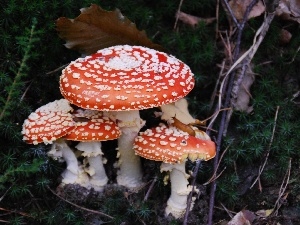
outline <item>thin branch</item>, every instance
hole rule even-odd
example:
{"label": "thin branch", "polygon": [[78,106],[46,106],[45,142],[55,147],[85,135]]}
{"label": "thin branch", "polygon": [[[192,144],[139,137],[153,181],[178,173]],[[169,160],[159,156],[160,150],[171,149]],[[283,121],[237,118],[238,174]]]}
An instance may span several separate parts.
{"label": "thin branch", "polygon": [[219,12],[220,4],[220,0],[217,0],[216,7],[216,23],[215,34],[215,38],[217,41],[219,30]]}
{"label": "thin branch", "polygon": [[99,211],[94,210],[83,207],[76,204],[63,198],[54,192],[51,188],[47,186],[47,189],[51,191],[52,193],[53,194],[62,200],[82,210],[92,213],[97,214],[101,216],[107,217],[111,219],[113,219],[115,218],[111,216],[106,214]]}
{"label": "thin branch", "polygon": [[53,70],[46,73],[46,75],[50,75],[56,73],[54,72],[60,71],[65,68],[68,64],[64,64],[66,65],[63,65]]}
{"label": "thin branch", "polygon": [[[176,14],[176,18],[173,29],[175,30],[177,26],[179,16],[177,15],[179,14]],[[180,0],[179,6],[178,7],[177,12],[181,11],[181,7],[182,7],[183,0]]]}
{"label": "thin branch", "polygon": [[202,161],[201,160],[197,160],[196,163],[196,165],[193,172],[192,177],[193,177],[192,184],[192,190],[189,194],[187,200],[187,205],[184,217],[183,225],[187,225],[188,217],[191,205],[192,200],[192,196],[194,192],[195,187],[196,177]]}
{"label": "thin branch", "polygon": [[229,149],[230,145],[228,146],[227,147],[224,151],[223,151],[221,155],[218,163],[216,169],[215,169],[213,174],[209,180],[205,183],[203,184],[206,185],[216,180],[225,169],[225,167],[222,172],[218,175],[216,175],[218,169],[221,161],[222,161],[223,158],[228,149]]}
{"label": "thin branch", "polygon": [[26,217],[30,217],[32,218],[34,217],[26,213],[15,210],[11,210],[0,207],[0,210],[11,213],[16,213]]}
{"label": "thin branch", "polygon": [[230,14],[233,21],[235,25],[239,28],[240,28],[240,25],[235,16],[227,0],[223,0],[221,1],[225,4],[226,8]]}
{"label": "thin branch", "polygon": [[293,63],[297,55],[300,50],[300,46],[299,46],[294,55],[291,61],[290,61],[286,64],[290,64]]}
{"label": "thin branch", "polygon": [[12,187],[11,185],[4,193],[0,198],[0,203],[8,193],[9,191]]}
{"label": "thin branch", "polygon": [[232,219],[234,217],[230,210],[229,210],[225,207],[223,203],[220,203],[223,209],[227,212],[228,216]]}
{"label": "thin branch", "polygon": [[[227,78],[226,80],[226,84],[224,84],[224,87],[228,87],[226,89],[226,93],[223,94],[225,95],[220,96],[220,98],[225,96],[225,99],[223,107],[229,107],[230,105],[230,99],[234,81],[235,73],[230,72],[236,67],[238,63],[237,62],[242,59],[237,60],[237,59],[240,49],[240,43],[243,30],[245,24],[247,20],[249,14],[251,10],[256,2],[256,0],[252,0],[252,1],[249,6],[248,6],[242,22],[238,28],[238,33],[236,43],[236,47],[233,58],[234,62],[235,62],[229,71],[228,70],[227,77],[231,73],[231,75],[228,80]],[[223,111],[222,113],[217,140],[217,148],[216,155],[214,159],[214,170],[217,168],[219,157],[220,148],[223,137],[223,132],[228,129],[227,128],[229,122],[227,119],[227,111]],[[215,198],[216,185],[216,181],[213,181],[211,185],[210,197],[209,204],[208,221],[208,225],[212,225],[213,223],[213,213]],[[223,1],[228,5],[228,1],[224,0]],[[224,88],[220,89],[222,91],[223,89]]]}
{"label": "thin branch", "polygon": [[263,163],[259,168],[258,176],[257,177],[250,187],[250,189],[255,185],[258,180],[259,180],[262,173],[268,160],[268,159],[270,152],[274,137],[275,133],[276,126],[278,114],[279,108],[279,106],[277,106],[277,107],[274,119],[274,124],[272,132],[272,135],[268,146],[267,153],[265,159]]}
{"label": "thin branch", "polygon": [[157,177],[154,177],[154,179],[152,181],[146,194],[144,197],[144,201],[147,201],[150,194],[157,180]]}
{"label": "thin branch", "polygon": [[272,215],[278,216],[277,215],[279,210],[282,204],[281,200],[283,199],[283,196],[286,190],[287,186],[289,182],[291,169],[291,159],[290,157],[288,166],[287,171],[283,179],[281,186],[279,190],[279,194],[273,209]]}
{"label": "thin branch", "polygon": [[216,98],[219,84],[220,81],[222,76],[225,64],[225,60],[223,60],[221,67],[221,69],[219,75],[219,76],[216,82],[215,87],[212,93],[209,106],[209,112],[212,109],[215,99]]}

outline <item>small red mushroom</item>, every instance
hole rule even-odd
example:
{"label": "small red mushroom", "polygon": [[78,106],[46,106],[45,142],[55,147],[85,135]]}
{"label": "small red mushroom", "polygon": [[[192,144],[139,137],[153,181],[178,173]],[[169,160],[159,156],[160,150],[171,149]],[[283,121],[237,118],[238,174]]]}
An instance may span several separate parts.
{"label": "small red mushroom", "polygon": [[196,137],[192,136],[185,132],[180,130],[175,127],[168,127],[162,124],[161,126],[141,132],[135,140],[134,149],[137,154],[147,159],[158,161],[162,161],[161,171],[170,171],[171,191],[171,195],[167,202],[167,206],[165,210],[166,215],[171,214],[176,218],[182,217],[187,207],[187,197],[191,190],[191,186],[188,186],[188,176],[185,172],[185,164],[187,157],[193,161],[198,159],[207,161],[214,157],[216,153],[215,143],[210,140],[203,140]]}
{"label": "small red mushroom", "polygon": [[97,191],[102,191],[104,186],[106,185],[108,181],[103,164],[103,159],[102,157],[103,153],[101,149],[101,141],[104,141],[116,139],[121,135],[121,131],[114,121],[110,120],[108,117],[104,117],[102,112],[91,110],[83,110],[79,109],[74,113],[76,124],[76,128],[69,132],[68,134],[64,136],[65,139],[75,141],[81,142],[74,147],[83,152],[82,156],[86,157],[87,162],[84,162],[89,164],[89,168],[84,169],[89,173],[90,177],[89,181],[91,186]]}
{"label": "small red mushroom", "polygon": [[36,144],[40,143],[49,144],[53,144],[50,152],[48,152],[48,155],[57,158],[62,158],[66,161],[67,167],[62,176],[63,178],[62,183],[74,183],[78,180],[80,170],[78,166],[78,162],[76,157],[74,153],[66,143],[62,137],[75,128],[75,123],[71,113],[73,109],[70,104],[66,99],[61,99],[49,103],[39,108],[34,112],[31,113],[28,118],[24,121],[23,126],[22,132],[23,136],[23,140],[30,144]]}

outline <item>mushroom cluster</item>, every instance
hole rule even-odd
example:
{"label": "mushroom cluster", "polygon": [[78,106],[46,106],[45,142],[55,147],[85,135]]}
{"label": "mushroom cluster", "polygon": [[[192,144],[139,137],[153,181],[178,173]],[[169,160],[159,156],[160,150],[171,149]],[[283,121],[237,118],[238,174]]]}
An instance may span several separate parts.
{"label": "mushroom cluster", "polygon": [[[23,125],[23,138],[27,143],[36,144],[40,143],[53,144],[48,156],[63,159],[68,166],[62,175],[64,184],[77,183],[85,187],[101,191],[108,181],[103,164],[101,141],[118,139],[118,166],[117,183],[131,189],[141,187],[143,174],[141,165],[140,156],[145,158],[162,162],[161,171],[170,171],[170,177],[172,189],[165,215],[172,214],[178,219],[185,210],[187,196],[191,189],[188,185],[187,176],[184,167],[186,159],[194,160],[198,159],[207,160],[215,156],[215,146],[208,136],[203,135],[200,137],[197,129],[192,127],[198,135],[195,137],[175,126],[174,118],[184,124],[194,123],[195,119],[188,113],[187,102],[184,98],[193,88],[195,84],[193,73],[187,65],[173,56],[155,50],[140,46],[118,45],[100,50],[96,53],[76,60],[70,63],[62,72],[59,83],[59,88],[64,99],[58,100],[41,107],[30,115]],[[146,121],[140,118],[139,110],[160,107],[161,111],[161,119],[167,122],[168,126],[164,125],[139,133]],[[75,151],[79,151],[84,158],[82,162],[77,159]],[[66,141],[78,143],[72,150]],[[78,109],[73,110],[71,104]]]}
{"label": "mushroom cluster", "polygon": [[117,178],[118,184],[123,185],[129,188],[138,188],[142,183],[142,172],[140,158],[136,155],[132,149],[134,140],[141,128],[146,123],[140,117],[139,110],[160,106],[174,102],[184,97],[191,91],[194,86],[194,79],[193,74],[188,66],[176,58],[165,53],[144,47],[139,46],[119,45],[100,50],[93,55],[78,59],[71,63],[64,69],[60,78],[60,90],[65,99],[82,108],[96,110],[104,111],[107,116],[116,121],[122,132],[122,134],[118,140],[119,160],[119,172]]}
{"label": "mushroom cluster", "polygon": [[[51,149],[48,153],[48,156],[66,162],[67,167],[62,174],[62,184],[78,184],[87,188],[93,188],[98,191],[102,190],[108,180],[103,165],[102,160],[101,141],[113,140],[119,137],[121,132],[116,123],[107,117],[103,116],[103,113],[98,111],[86,110],[81,109],[74,111],[69,102],[65,99],[61,99],[49,103],[39,108],[34,112],[30,114],[28,118],[24,121],[22,130],[23,140],[30,144],[37,144],[41,143],[48,144],[52,144]],[[80,142],[74,147],[82,152],[81,156],[85,157],[83,166],[78,160],[74,150],[68,145],[67,140]]]}

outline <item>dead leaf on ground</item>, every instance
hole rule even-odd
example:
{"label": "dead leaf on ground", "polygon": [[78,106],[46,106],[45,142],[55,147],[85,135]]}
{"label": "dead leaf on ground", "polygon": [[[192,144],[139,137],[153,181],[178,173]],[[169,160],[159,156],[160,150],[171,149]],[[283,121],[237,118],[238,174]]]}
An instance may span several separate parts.
{"label": "dead leaf on ground", "polygon": [[279,40],[281,45],[285,45],[289,43],[292,37],[292,35],[289,31],[285,29],[281,29],[280,34],[279,33],[280,37]]}
{"label": "dead leaf on ground", "polygon": [[66,42],[65,46],[70,49],[76,50],[83,54],[89,55],[96,52],[97,50],[116,45],[128,44],[129,45],[139,45],[162,51],[163,51],[162,46],[153,43],[147,36],[145,32],[137,29],[135,24],[130,21],[129,19],[122,15],[120,11],[117,9],[113,11],[106,11],[96,4],[92,4],[89,8],[83,8],[80,15],[74,19],[70,19],[65,17],[60,17],[56,22],[56,27],[59,37],[67,41]]}
{"label": "dead leaf on ground", "polygon": [[300,0],[281,0],[276,10],[276,14],[286,20],[291,20],[300,23]]}
{"label": "dead leaf on ground", "polygon": [[237,82],[242,72],[241,70],[238,70],[237,75],[236,82],[235,80],[232,92],[232,104],[235,110],[247,113],[251,113],[253,111],[253,107],[249,105],[250,103],[251,98],[252,98],[250,89],[255,79],[255,75],[253,71],[252,70],[252,65],[251,65],[247,67],[247,68],[243,78],[240,84]]}
{"label": "dead leaf on ground", "polygon": [[[252,0],[231,0],[229,3],[230,6],[237,20],[242,20],[246,11]],[[254,6],[250,12],[248,16],[248,19],[259,16],[265,11],[265,6],[261,0],[259,0]]]}
{"label": "dead leaf on ground", "polygon": [[216,18],[202,18],[188,14],[187,14],[183,12],[179,11],[176,13],[176,17],[178,17],[178,19],[184,23],[189,25],[193,27],[195,27],[198,23],[203,22],[206,24],[210,24],[216,20]]}
{"label": "dead leaf on ground", "polygon": [[239,212],[226,224],[229,225],[251,225],[254,220],[256,217],[254,213],[248,210],[243,210]]}

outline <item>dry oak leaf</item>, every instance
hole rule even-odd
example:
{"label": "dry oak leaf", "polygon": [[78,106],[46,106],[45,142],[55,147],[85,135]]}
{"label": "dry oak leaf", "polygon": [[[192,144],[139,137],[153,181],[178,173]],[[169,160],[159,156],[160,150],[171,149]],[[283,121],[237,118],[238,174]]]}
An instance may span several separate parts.
{"label": "dry oak leaf", "polygon": [[163,51],[162,46],[153,43],[147,36],[145,32],[137,29],[135,24],[130,21],[129,19],[122,15],[120,11],[117,9],[113,11],[107,11],[95,4],[91,4],[90,8],[84,8],[80,9],[81,13],[79,16],[74,19],[63,17],[58,18],[56,22],[56,29],[60,38],[66,40],[65,46],[70,49],[76,50],[83,54],[88,55],[95,53],[97,50],[116,45],[121,45],[125,44],[132,45],[139,45],[162,51]]}
{"label": "dry oak leaf", "polygon": [[251,225],[255,218],[256,218],[255,214],[251,211],[247,210],[243,210],[239,212],[226,224],[229,225]]}
{"label": "dry oak leaf", "polygon": [[[251,2],[251,0],[231,0],[229,3],[230,6],[237,20],[242,20],[247,9]],[[259,16],[265,11],[265,7],[262,1],[260,0],[254,5],[248,16],[248,19]]]}

